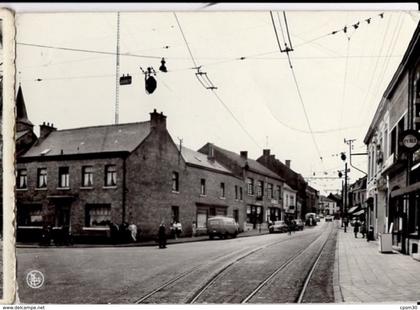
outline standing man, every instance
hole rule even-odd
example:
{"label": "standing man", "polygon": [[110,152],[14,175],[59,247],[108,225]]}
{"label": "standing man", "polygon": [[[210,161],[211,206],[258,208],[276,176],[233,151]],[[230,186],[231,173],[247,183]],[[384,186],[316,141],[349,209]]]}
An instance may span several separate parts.
{"label": "standing man", "polygon": [[165,222],[161,222],[158,232],[158,238],[159,248],[166,248],[166,229],[164,223]]}

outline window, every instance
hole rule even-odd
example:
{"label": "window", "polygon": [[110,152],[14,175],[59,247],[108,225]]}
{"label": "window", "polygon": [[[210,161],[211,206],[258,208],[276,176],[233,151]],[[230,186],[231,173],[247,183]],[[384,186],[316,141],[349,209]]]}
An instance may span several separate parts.
{"label": "window", "polygon": [[202,195],[206,195],[206,181],[205,179],[201,179],[201,183],[200,194]]}
{"label": "window", "polygon": [[83,166],[82,169],[82,186],[85,187],[89,187],[93,186],[93,167],[91,166]]}
{"label": "window", "polygon": [[59,167],[59,188],[68,188],[69,186],[69,167]]}
{"label": "window", "polygon": [[248,195],[254,195],[254,180],[251,178],[247,178],[247,187]]}
{"label": "window", "polygon": [[391,141],[390,150],[390,154],[394,154],[396,150],[397,139],[396,132],[396,127],[394,127],[391,132]]}
{"label": "window", "polygon": [[108,226],[111,222],[111,205],[109,204],[87,204],[85,208],[86,215],[85,220],[85,226],[87,227],[104,226]]}
{"label": "window", "polygon": [[243,191],[241,186],[239,189],[239,198],[242,202],[243,198]]}
{"label": "window", "polygon": [[278,200],[280,201],[282,198],[281,186],[277,186]]}
{"label": "window", "polygon": [[268,194],[267,192],[268,198],[273,199],[274,197],[273,188],[273,184],[269,183],[268,184]]}
{"label": "window", "polygon": [[293,206],[294,206],[294,196],[290,196],[290,205]]}
{"label": "window", "polygon": [[172,175],[172,191],[178,192],[179,190],[179,176],[178,172],[173,172]]}
{"label": "window", "polygon": [[18,189],[26,189],[27,187],[27,169],[18,169],[17,174],[17,176],[16,185]]}
{"label": "window", "polygon": [[42,205],[18,205],[17,212],[17,225],[20,226],[42,226],[43,224],[42,211]]}
{"label": "window", "polygon": [[37,187],[40,188],[46,188],[47,186],[47,168],[38,168],[37,173]]}
{"label": "window", "polygon": [[257,197],[261,198],[263,196],[264,192],[263,188],[264,184],[262,181],[258,181],[257,184]]}
{"label": "window", "polygon": [[107,165],[105,168],[105,186],[116,186],[117,184],[117,179],[116,166],[114,165]]}
{"label": "window", "polygon": [[172,218],[173,222],[178,223],[179,221],[179,206],[172,206]]}
{"label": "window", "polygon": [[209,210],[209,216],[216,216],[216,208],[214,207],[210,207]]}
{"label": "window", "polygon": [[225,196],[225,183],[221,182],[223,183],[220,183],[220,192],[221,196],[220,197],[224,198]]}
{"label": "window", "polygon": [[235,199],[238,200],[238,194],[239,196],[238,187],[236,184],[235,186]]}

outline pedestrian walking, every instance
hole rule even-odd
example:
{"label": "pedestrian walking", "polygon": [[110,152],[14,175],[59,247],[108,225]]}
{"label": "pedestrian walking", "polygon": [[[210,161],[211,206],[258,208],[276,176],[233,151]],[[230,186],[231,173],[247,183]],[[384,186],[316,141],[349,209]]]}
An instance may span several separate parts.
{"label": "pedestrian walking", "polygon": [[162,222],[159,227],[158,234],[158,238],[159,248],[166,248],[166,228],[164,223]]}
{"label": "pedestrian walking", "polygon": [[359,231],[359,229],[360,223],[357,219],[354,224],[354,233],[356,239],[357,237],[357,235]]}
{"label": "pedestrian walking", "polygon": [[362,238],[365,238],[366,232],[366,223],[364,221],[361,223],[360,230],[361,235],[362,233]]}

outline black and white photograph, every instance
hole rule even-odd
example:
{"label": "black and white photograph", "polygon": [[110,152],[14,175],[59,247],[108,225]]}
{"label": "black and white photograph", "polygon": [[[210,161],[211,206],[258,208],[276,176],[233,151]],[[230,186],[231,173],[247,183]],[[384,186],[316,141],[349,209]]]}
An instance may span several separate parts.
{"label": "black and white photograph", "polygon": [[26,304],[341,304],[417,303],[420,298],[420,90],[420,14],[416,11],[263,11],[167,12],[16,13],[15,132],[16,260],[17,301]]}

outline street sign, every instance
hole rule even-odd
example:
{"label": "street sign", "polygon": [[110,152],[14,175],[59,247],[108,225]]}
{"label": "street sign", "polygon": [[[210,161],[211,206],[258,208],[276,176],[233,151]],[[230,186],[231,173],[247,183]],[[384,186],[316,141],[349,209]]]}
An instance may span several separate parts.
{"label": "street sign", "polygon": [[420,148],[420,140],[419,133],[415,130],[410,129],[402,132],[400,138],[399,145],[405,153],[406,152],[413,152]]}

